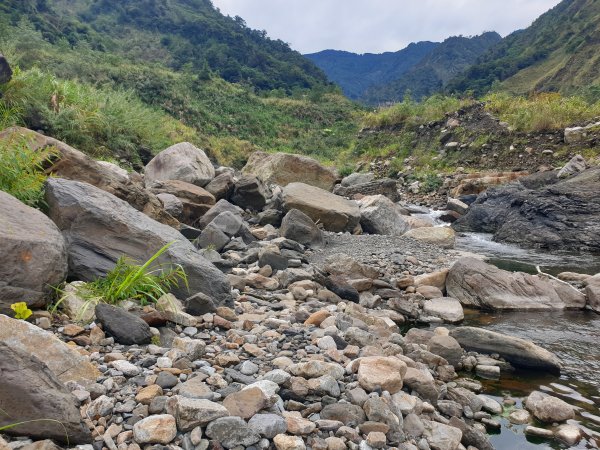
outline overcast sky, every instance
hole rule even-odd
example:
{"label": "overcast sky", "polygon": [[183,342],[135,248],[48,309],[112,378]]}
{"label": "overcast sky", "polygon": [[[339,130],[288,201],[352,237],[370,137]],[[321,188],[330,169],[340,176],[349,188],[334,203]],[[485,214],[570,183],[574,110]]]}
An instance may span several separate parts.
{"label": "overcast sky", "polygon": [[557,4],[560,0],[213,0],[213,4],[228,16],[240,15],[251,28],[265,30],[271,38],[283,40],[302,53],[311,53],[326,49],[348,50],[358,53],[396,51],[405,47],[411,42],[427,40],[440,41],[450,36],[462,34],[466,36],[479,34],[485,31],[497,31],[503,36],[518,29],[526,27],[541,14]]}

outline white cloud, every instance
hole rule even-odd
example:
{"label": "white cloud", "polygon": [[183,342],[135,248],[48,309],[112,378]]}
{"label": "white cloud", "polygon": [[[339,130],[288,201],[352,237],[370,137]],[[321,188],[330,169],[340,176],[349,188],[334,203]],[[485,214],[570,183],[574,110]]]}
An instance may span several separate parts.
{"label": "white cloud", "polygon": [[225,14],[241,16],[250,27],[267,31],[270,37],[288,42],[295,49],[303,53],[309,53],[327,49],[347,50],[359,53],[393,51],[403,48],[411,42],[426,40],[439,41],[454,35],[475,35],[485,31],[497,31],[503,36],[515,30],[526,27],[541,14],[557,4],[559,0],[343,0],[213,0],[213,4]]}

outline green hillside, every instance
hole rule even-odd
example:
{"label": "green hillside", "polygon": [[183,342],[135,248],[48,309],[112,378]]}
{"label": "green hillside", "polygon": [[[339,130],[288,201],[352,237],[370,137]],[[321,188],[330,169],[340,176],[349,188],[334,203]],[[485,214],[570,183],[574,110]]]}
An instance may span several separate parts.
{"label": "green hillside", "polygon": [[494,32],[489,32],[471,38],[461,37],[452,37],[447,39],[428,54],[417,64],[393,81],[373,86],[365,91],[362,98],[366,103],[375,104],[401,101],[407,92],[415,99],[420,100],[435,93],[443,91],[448,82],[467,68],[483,53],[501,40],[500,35]]}
{"label": "green hillside", "polygon": [[600,98],[600,3],[596,0],[564,0],[560,4],[541,16],[528,28],[511,34],[481,57],[471,68],[449,83],[448,90],[452,92],[462,92],[471,91],[480,96],[493,88],[516,94],[523,94],[535,91],[559,91],[567,94],[580,93],[595,99]]}

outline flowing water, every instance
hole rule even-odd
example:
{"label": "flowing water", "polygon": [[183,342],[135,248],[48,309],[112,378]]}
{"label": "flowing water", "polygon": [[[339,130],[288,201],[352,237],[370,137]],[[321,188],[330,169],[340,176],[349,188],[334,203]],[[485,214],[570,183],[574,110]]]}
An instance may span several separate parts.
{"label": "flowing water", "polygon": [[[559,449],[568,448],[585,449],[600,448],[600,315],[589,311],[482,312],[478,311],[465,311],[464,325],[477,326],[509,335],[528,339],[553,352],[562,360],[564,367],[560,377],[542,373],[519,371],[509,374],[502,374],[501,380],[482,380],[486,393],[501,401],[506,395],[515,398],[519,407],[528,394],[535,390],[548,392],[575,406],[578,410],[575,420],[569,422],[577,425],[584,431],[584,439],[576,446],[570,447],[559,442],[526,437],[524,433],[525,425],[514,425],[501,417],[502,429],[490,438],[496,450]],[[536,273],[538,265],[542,271],[553,275],[567,271],[591,274],[600,273],[600,255],[525,249],[516,246],[494,242],[491,235],[478,233],[460,233],[457,238],[455,249],[488,256],[488,262],[506,270]],[[444,226],[438,219],[440,213],[433,211],[421,217],[430,219],[436,226]]]}

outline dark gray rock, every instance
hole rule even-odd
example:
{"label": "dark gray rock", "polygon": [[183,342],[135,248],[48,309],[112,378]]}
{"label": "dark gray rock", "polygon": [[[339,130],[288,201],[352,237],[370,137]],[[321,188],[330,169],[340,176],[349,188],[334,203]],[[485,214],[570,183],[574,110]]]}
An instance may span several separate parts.
{"label": "dark gray rock", "polygon": [[233,175],[229,172],[225,172],[218,175],[211,181],[205,186],[205,189],[213,195],[217,201],[223,199],[228,200],[233,192],[234,182]]}
{"label": "dark gray rock", "polygon": [[346,281],[343,277],[339,276],[331,276],[326,279],[325,287],[336,294],[343,299],[351,301],[355,303],[359,303],[360,299],[359,292]]}
{"label": "dark gray rock", "polygon": [[273,251],[268,250],[264,250],[259,253],[259,258],[258,262],[260,267],[268,265],[275,270],[284,270],[288,268],[288,259],[284,256]]}
{"label": "dark gray rock", "polygon": [[225,211],[217,216],[211,221],[209,225],[211,225],[222,231],[222,232],[231,237],[237,235],[243,223],[243,221],[239,214],[235,214],[229,211]]}
{"label": "dark gray rock", "polygon": [[0,342],[0,403],[2,410],[0,417],[0,427],[20,422],[26,422],[13,428],[5,429],[3,433],[29,437],[35,439],[52,439],[71,444],[86,444],[92,441],[91,433],[82,423],[77,400],[53,374],[44,363],[32,355],[24,351]]}
{"label": "dark gray rock", "polygon": [[299,210],[295,209],[291,209],[285,216],[282,221],[280,231],[281,236],[307,246],[315,248],[322,247],[324,242],[323,238],[323,234],[310,217]]}
{"label": "dark gray rock", "polygon": [[203,230],[199,238],[195,241],[195,245],[199,248],[205,248],[203,249],[211,248],[218,252],[222,250],[230,241],[230,237],[210,222]]}
{"label": "dark gray rock", "polygon": [[600,168],[596,167],[585,171],[565,180],[558,180],[555,171],[546,176],[538,175],[522,178],[517,182],[496,188],[489,189],[478,197],[477,201],[471,205],[467,214],[454,223],[453,227],[458,231],[469,231],[493,233],[496,241],[514,243],[522,246],[558,249],[600,251]]}
{"label": "dark gray rock", "polygon": [[389,178],[381,178],[383,179],[373,180],[361,183],[344,186],[340,184],[335,187],[333,192],[338,195],[350,198],[357,194],[360,194],[365,196],[376,195],[384,195],[394,202],[399,201],[400,197],[397,186],[397,181]]}
{"label": "dark gray rock", "polygon": [[276,209],[267,209],[258,214],[258,221],[259,225],[263,226],[269,224],[279,228],[282,222],[282,212]]}
{"label": "dark gray rock", "polygon": [[8,82],[11,80],[13,72],[7,60],[4,56],[5,55],[0,54],[0,84],[3,84]]}
{"label": "dark gray rock", "polygon": [[80,280],[89,281],[104,275],[113,268],[118,258],[124,255],[134,260],[145,262],[167,243],[172,244],[156,262],[166,264],[180,264],[187,274],[189,289],[182,284],[173,289],[173,293],[182,299],[196,292],[202,292],[210,296],[217,303],[231,303],[230,285],[223,273],[205,259],[183,235],[169,226],[158,223],[112,195],[88,184],[51,177],[47,182],[46,196],[50,217],[62,231],[67,243],[71,276]]}
{"label": "dark gray rock", "polygon": [[201,316],[207,313],[213,313],[217,310],[216,306],[210,297],[202,293],[198,293],[186,299],[185,306],[186,312],[194,316]]}
{"label": "dark gray rock", "polygon": [[96,319],[102,324],[105,331],[115,338],[116,342],[127,345],[138,344],[150,344],[152,336],[149,325],[143,320],[137,316],[119,307],[102,303],[98,303],[95,308]]}
{"label": "dark gray rock", "polygon": [[231,197],[231,202],[245,209],[262,210],[266,204],[269,196],[267,189],[261,181],[257,177],[249,175],[244,175],[235,183],[233,195]]}
{"label": "dark gray rock", "polygon": [[0,191],[0,313],[9,313],[11,304],[24,301],[32,308],[43,308],[54,292],[52,288],[65,280],[67,273],[67,252],[64,239],[56,225],[41,212],[22,203],[7,193]]}
{"label": "dark gray rock", "polygon": [[260,435],[247,425],[245,421],[239,417],[221,417],[209,423],[206,429],[206,435],[220,444],[227,449],[229,449],[240,446],[247,447],[260,441]]}
{"label": "dark gray rock", "polygon": [[467,425],[464,421],[457,417],[451,417],[449,423],[452,426],[461,430],[462,432],[462,436],[461,443],[466,447],[473,446],[480,450],[494,450],[494,448],[486,434],[476,428]]}

